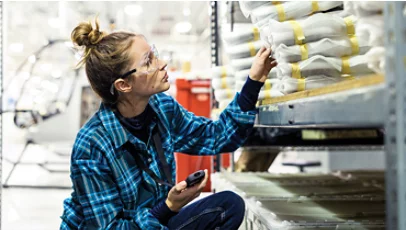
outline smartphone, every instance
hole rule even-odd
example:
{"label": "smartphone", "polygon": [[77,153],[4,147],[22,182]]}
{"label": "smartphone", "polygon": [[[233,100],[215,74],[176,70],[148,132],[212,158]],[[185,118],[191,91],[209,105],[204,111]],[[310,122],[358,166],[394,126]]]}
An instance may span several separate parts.
{"label": "smartphone", "polygon": [[201,182],[205,176],[205,171],[203,170],[199,170],[189,175],[185,181],[186,181],[187,185],[187,187],[192,187],[192,186]]}

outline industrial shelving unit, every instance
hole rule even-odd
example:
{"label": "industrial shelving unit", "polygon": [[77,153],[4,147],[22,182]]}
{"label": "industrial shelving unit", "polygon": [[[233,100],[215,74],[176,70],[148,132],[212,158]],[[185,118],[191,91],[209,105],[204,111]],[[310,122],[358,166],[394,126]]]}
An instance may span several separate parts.
{"label": "industrial shelving unit", "polygon": [[[385,75],[371,75],[356,80],[340,83],[323,88],[296,93],[261,102],[256,127],[272,127],[305,129],[309,128],[314,129],[344,128],[351,129],[384,129],[385,139],[384,145],[369,145],[328,147],[320,145],[299,147],[284,146],[283,148],[300,149],[325,149],[336,148],[365,151],[384,150],[386,159],[385,176],[386,186],[386,229],[406,229],[406,99],[406,41],[406,2],[386,2],[384,10],[385,31],[386,64]],[[217,38],[212,40],[212,49],[218,46],[218,40],[217,25],[213,35]],[[218,59],[218,47],[215,52],[211,53]],[[252,148],[268,148],[265,146]]]}

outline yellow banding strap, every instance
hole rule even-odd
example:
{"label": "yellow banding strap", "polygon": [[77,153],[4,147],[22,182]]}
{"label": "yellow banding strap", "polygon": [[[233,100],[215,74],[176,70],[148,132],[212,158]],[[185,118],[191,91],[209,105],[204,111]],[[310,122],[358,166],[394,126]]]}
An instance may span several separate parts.
{"label": "yellow banding strap", "polygon": [[312,1],[312,12],[318,12],[319,10],[319,8],[318,1]]}
{"label": "yellow banding strap", "polygon": [[284,22],[286,20],[286,16],[285,11],[283,5],[284,4],[277,4],[275,5],[277,12],[279,21],[282,22]]}
{"label": "yellow banding strap", "polygon": [[342,57],[342,74],[350,74],[351,72],[349,60],[349,57]]}
{"label": "yellow banding strap", "polygon": [[308,59],[308,49],[307,44],[302,44],[304,45],[300,45],[301,56],[301,60],[305,60]]}
{"label": "yellow banding strap", "polygon": [[221,78],[225,78],[227,75],[227,70],[225,66],[222,66],[221,69]]}
{"label": "yellow banding strap", "polygon": [[300,64],[294,63],[291,64],[292,70],[292,77],[297,79],[301,79],[302,78],[299,65]]}
{"label": "yellow banding strap", "polygon": [[266,99],[271,99],[271,91],[272,85],[270,80],[266,80],[265,83],[264,88],[265,86],[265,99],[268,100]]}
{"label": "yellow banding strap", "polygon": [[355,30],[354,23],[351,17],[348,17],[344,18],[344,21],[346,25],[347,29],[347,34],[349,35],[353,35],[355,34]]}
{"label": "yellow banding strap", "polygon": [[251,42],[249,42],[248,45],[250,52],[251,57],[255,56],[256,55],[256,51],[253,43]]}
{"label": "yellow banding strap", "polygon": [[344,78],[343,76],[344,80],[353,80],[356,78],[352,76],[344,76]]}
{"label": "yellow banding strap", "polygon": [[298,45],[302,45],[304,43],[305,37],[302,29],[300,25],[297,21],[292,20],[288,22],[290,22],[293,28],[295,37],[295,43]]}
{"label": "yellow banding strap", "polygon": [[227,88],[227,82],[226,78],[221,78],[221,86],[223,89]]}
{"label": "yellow banding strap", "polygon": [[231,99],[233,96],[231,89],[226,89],[227,97],[227,99]]}
{"label": "yellow banding strap", "polygon": [[297,86],[297,90],[300,91],[304,91],[305,89],[305,79],[298,79]]}
{"label": "yellow banding strap", "polygon": [[259,32],[258,28],[254,27],[253,30],[253,35],[254,37],[253,41],[258,41],[259,39]]}
{"label": "yellow banding strap", "polygon": [[281,4],[281,2],[279,1],[271,1],[272,4],[275,5]]}
{"label": "yellow banding strap", "polygon": [[350,37],[349,35],[351,46],[352,52],[352,56],[353,55],[359,54],[359,44],[356,36],[355,35],[351,35]]}

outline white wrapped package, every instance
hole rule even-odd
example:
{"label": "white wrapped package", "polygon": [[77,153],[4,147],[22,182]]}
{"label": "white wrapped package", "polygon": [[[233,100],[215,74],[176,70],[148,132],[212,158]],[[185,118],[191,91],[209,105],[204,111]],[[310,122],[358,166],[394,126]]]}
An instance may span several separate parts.
{"label": "white wrapped package", "polygon": [[231,103],[232,99],[230,100],[231,99],[227,99],[225,100],[219,101],[219,107],[220,109],[224,109]]}
{"label": "white wrapped package", "polygon": [[233,99],[236,93],[234,89],[216,89],[218,90],[214,90],[214,94],[215,98],[217,101],[227,100]]}
{"label": "white wrapped package", "polygon": [[277,77],[281,79],[285,77],[302,78],[306,78],[310,76],[325,75],[323,76],[340,78],[342,74],[343,75],[363,75],[373,73],[368,67],[366,56],[362,55],[342,58],[328,57],[318,55],[306,60],[296,63],[284,63],[280,64],[275,68],[277,73]]}
{"label": "white wrapped package", "polygon": [[213,79],[216,78],[233,77],[234,77],[235,72],[234,71],[230,66],[218,66],[211,68],[211,75]]}
{"label": "white wrapped package", "polygon": [[278,4],[271,4],[269,3],[261,6],[251,12],[251,20],[259,26],[261,26],[269,22],[270,19],[276,20],[282,22],[288,20],[301,18],[316,12],[325,11],[332,9],[343,4],[341,1],[289,1],[284,3]]}
{"label": "white wrapped package", "polygon": [[378,14],[382,14],[384,6],[385,1],[345,1],[344,4],[344,10],[352,14],[360,17],[364,17],[373,15]]}
{"label": "white wrapped package", "polygon": [[[281,80],[279,79],[266,79],[266,80],[263,87],[261,87],[261,90],[277,89],[279,84],[281,83]],[[246,81],[238,80],[237,80],[235,84],[235,90],[236,92],[240,92]]]}
{"label": "white wrapped package", "polygon": [[212,85],[213,89],[234,89],[235,81],[234,77],[227,77],[223,78],[213,78],[212,81]]}
{"label": "white wrapped package", "polygon": [[239,1],[240,8],[246,18],[248,18],[253,10],[265,4],[269,3],[269,1]]}
{"label": "white wrapped package", "polygon": [[236,72],[242,70],[246,69],[250,69],[255,58],[256,57],[247,57],[249,58],[237,59],[231,60],[231,65],[232,67]]}
{"label": "white wrapped package", "polygon": [[384,20],[382,15],[374,15],[372,16],[359,18],[357,22],[356,31],[357,33],[366,34],[368,40],[368,44],[373,47],[376,46],[384,46]]}
{"label": "white wrapped package", "polygon": [[254,27],[250,24],[251,25],[247,28],[234,28],[234,32],[226,32],[222,33],[225,43],[229,46],[241,44],[254,41],[258,41],[260,38],[259,29],[256,27]]}
{"label": "white wrapped package", "polygon": [[264,35],[270,44],[273,50],[281,44],[284,44],[288,46],[306,44],[304,43],[314,42],[327,37],[341,37],[347,35],[355,35],[355,28],[356,18],[352,16],[351,17],[343,18],[327,14],[319,13],[302,20],[294,21],[279,22],[275,20],[270,20],[268,25],[260,28],[261,32],[265,33]]}
{"label": "white wrapped package", "polygon": [[262,41],[260,39],[259,41],[251,42],[246,43],[234,46],[231,46],[226,48],[226,52],[230,59],[237,59],[251,57],[255,56],[258,50],[263,46],[264,46]]}
{"label": "white wrapped package", "polygon": [[[249,75],[250,69],[246,69],[244,70],[243,70],[235,72],[235,79],[238,80],[246,81],[246,80]],[[268,75],[269,80],[270,79],[279,77],[278,76],[277,73],[276,68],[273,68]]]}
{"label": "white wrapped package", "polygon": [[258,97],[258,100],[262,100],[278,97],[284,96],[286,94],[284,94],[278,90],[274,89],[270,89],[272,90],[261,90]]}
{"label": "white wrapped package", "polygon": [[309,58],[318,55],[329,57],[339,57],[357,55],[361,54],[365,54],[371,48],[369,45],[369,38],[367,34],[359,34],[350,37],[346,36],[334,38],[325,38],[316,42],[312,42],[305,44],[301,45],[287,46],[284,44],[279,45],[274,52],[275,54],[274,56],[278,63],[287,62],[296,62],[308,59]]}
{"label": "white wrapped package", "polygon": [[287,77],[283,78],[279,84],[274,89],[286,94],[307,90],[319,88],[329,85],[347,80],[350,80],[354,78],[350,77],[340,77],[338,78],[325,76],[323,75],[314,75],[316,76],[311,76],[305,79],[294,79],[296,78]]}
{"label": "white wrapped package", "polygon": [[385,70],[385,47],[373,47],[370,51],[365,54],[366,57],[368,62],[368,67],[372,70],[377,73],[383,74]]}

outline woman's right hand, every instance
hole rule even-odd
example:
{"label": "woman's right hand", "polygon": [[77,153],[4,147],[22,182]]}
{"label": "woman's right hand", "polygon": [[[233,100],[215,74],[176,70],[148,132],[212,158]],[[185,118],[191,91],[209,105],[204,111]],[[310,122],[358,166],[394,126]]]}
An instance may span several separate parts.
{"label": "woman's right hand", "polygon": [[204,169],[205,173],[205,176],[203,180],[198,184],[194,185],[193,187],[187,188],[186,187],[187,185],[185,181],[182,181],[174,186],[169,192],[166,201],[165,201],[170,210],[174,212],[179,212],[181,208],[188,204],[189,202],[198,197],[201,193],[201,192],[206,185],[208,178],[208,171]]}

